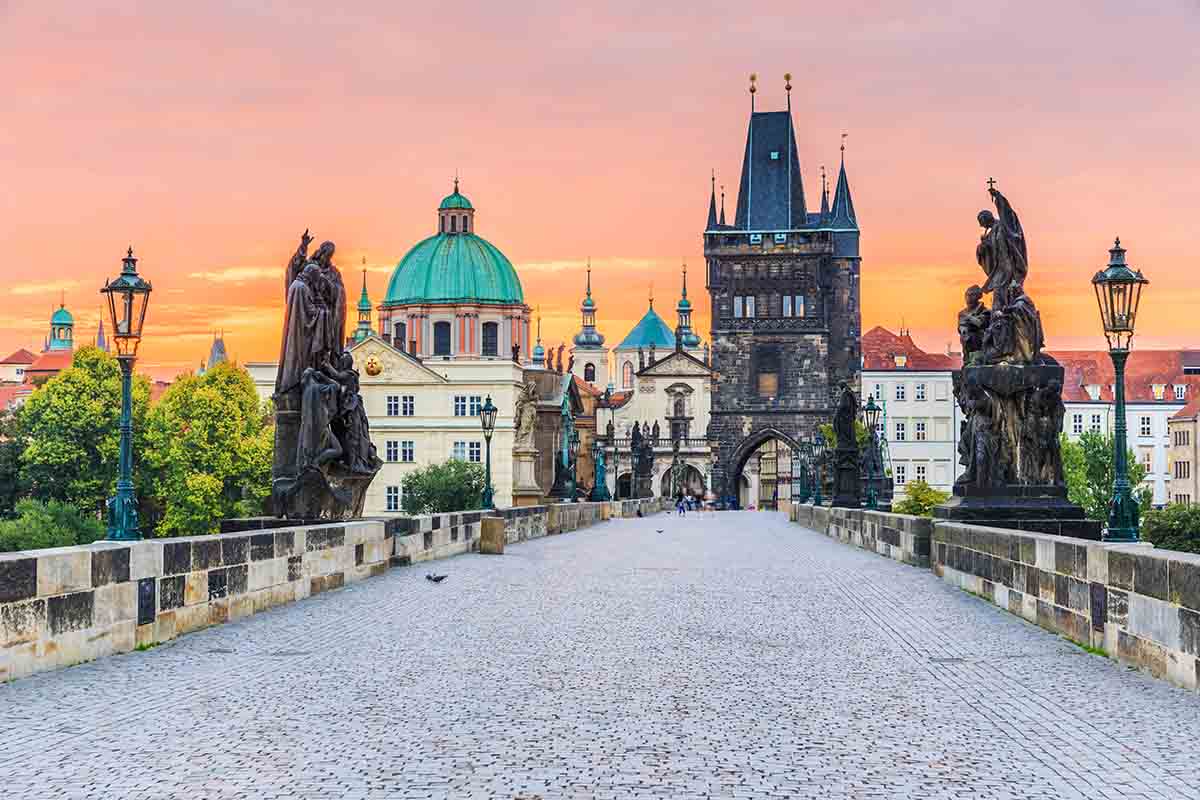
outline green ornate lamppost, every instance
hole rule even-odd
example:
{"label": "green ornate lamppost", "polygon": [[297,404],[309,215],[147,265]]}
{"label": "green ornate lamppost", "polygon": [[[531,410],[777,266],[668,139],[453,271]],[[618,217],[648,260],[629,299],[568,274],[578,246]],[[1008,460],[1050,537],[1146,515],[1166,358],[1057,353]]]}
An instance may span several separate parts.
{"label": "green ornate lamppost", "polygon": [[1139,510],[1128,479],[1124,374],[1133,336],[1142,287],[1149,283],[1140,272],[1134,270],[1125,263],[1125,252],[1118,237],[1110,251],[1110,261],[1106,269],[1096,273],[1092,280],[1114,369],[1115,416],[1114,435],[1114,482],[1107,523],[1103,538],[1107,542],[1136,542],[1139,538]]}
{"label": "green ornate lamppost", "polygon": [[494,491],[491,478],[490,444],[495,427],[495,423],[498,410],[493,404],[489,394],[480,410],[480,416],[483,433],[485,440],[486,459],[485,474],[485,483],[482,495],[482,508],[490,510],[495,508],[494,501]]}
{"label": "green ornate lamppost", "polygon": [[811,484],[811,444],[807,442],[801,442],[798,447],[799,461],[799,484],[796,502],[805,503],[812,497]]}
{"label": "green ornate lamppost", "polygon": [[867,446],[869,450],[868,457],[868,468],[865,507],[875,511],[878,507],[878,485],[881,477],[880,473],[881,457],[879,450],[877,425],[879,416],[882,410],[880,406],[875,405],[873,396],[869,396],[867,403],[863,408],[863,417],[869,433]]}
{"label": "green ornate lamppost", "polygon": [[116,488],[116,495],[108,501],[109,518],[106,539],[117,541],[141,540],[137,506],[132,479],[132,413],[131,380],[149,297],[152,288],[150,283],[137,274],[136,261],[131,246],[123,260],[122,272],[117,278],[107,281],[101,291],[107,298],[114,343],[122,376],[122,407],[120,421],[119,475]]}
{"label": "green ornate lamppost", "polygon": [[816,470],[816,479],[814,487],[813,505],[823,505],[823,498],[821,493],[823,482],[823,462],[827,448],[827,444],[823,435],[818,432],[813,443],[812,449]]}

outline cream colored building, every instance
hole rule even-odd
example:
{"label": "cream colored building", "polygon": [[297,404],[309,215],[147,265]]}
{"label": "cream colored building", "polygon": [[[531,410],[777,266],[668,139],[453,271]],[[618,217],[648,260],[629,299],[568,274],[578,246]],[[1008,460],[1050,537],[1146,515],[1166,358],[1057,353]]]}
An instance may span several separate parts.
{"label": "cream colored building", "polygon": [[[369,517],[401,513],[404,477],[416,469],[455,458],[482,465],[487,454],[478,411],[489,396],[498,410],[492,442],[492,477],[497,508],[512,506],[512,452],[514,429],[513,411],[522,379],[522,367],[508,359],[476,360],[456,359],[425,364],[373,334],[349,347],[360,376],[360,391],[368,417],[372,441],[384,464],[368,491],[364,511]],[[274,388],[276,365],[272,363],[252,363],[247,365],[261,397],[269,398]]]}
{"label": "cream colored building", "polygon": [[1167,503],[1190,504],[1200,502],[1200,485],[1198,471],[1200,464],[1200,400],[1194,400],[1168,420],[1168,470]]}

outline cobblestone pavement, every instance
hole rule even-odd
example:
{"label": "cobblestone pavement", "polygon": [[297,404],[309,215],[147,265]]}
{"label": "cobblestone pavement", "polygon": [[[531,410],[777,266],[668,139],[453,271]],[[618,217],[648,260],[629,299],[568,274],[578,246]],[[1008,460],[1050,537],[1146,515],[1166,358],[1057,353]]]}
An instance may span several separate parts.
{"label": "cobblestone pavement", "polygon": [[468,555],[434,564],[450,577],[439,586],[424,580],[425,564],[153,648],[0,686],[0,798],[636,798],[1200,798],[1200,699],[1084,651],[916,570],[838,543],[764,513],[620,520],[510,548],[504,557]]}

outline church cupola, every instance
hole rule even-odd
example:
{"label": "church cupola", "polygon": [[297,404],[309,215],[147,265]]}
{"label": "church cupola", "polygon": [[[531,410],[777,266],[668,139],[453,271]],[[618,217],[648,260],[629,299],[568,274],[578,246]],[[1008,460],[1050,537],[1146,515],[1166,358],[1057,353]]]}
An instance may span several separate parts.
{"label": "church cupola", "polygon": [[605,337],[596,330],[596,305],[591,295],[590,277],[591,271],[589,258],[587,270],[586,287],[585,297],[580,306],[581,316],[581,330],[574,336],[573,343],[580,348],[597,348],[603,345]]}
{"label": "church cupola", "polygon": [[65,309],[65,298],[60,304],[60,308],[52,313],[50,324],[50,334],[46,342],[45,349],[49,351],[73,350],[73,329],[74,323],[72,314]]}
{"label": "church cupola", "polygon": [[532,356],[533,366],[540,369],[545,367],[545,350],[542,344],[541,337],[541,318],[539,313],[537,324],[537,333],[536,344]]}
{"label": "church cupola", "polygon": [[469,199],[460,193],[458,187],[459,181],[455,176],[453,192],[442,200],[438,210],[439,222],[438,234],[473,234],[475,230],[474,221],[474,209]]}
{"label": "church cupola", "polygon": [[694,348],[700,346],[700,338],[693,332],[691,319],[692,306],[687,296],[686,274],[687,276],[686,263],[685,261],[682,267],[682,283],[681,296],[677,306],[677,346],[686,349]]}
{"label": "church cupola", "polygon": [[371,321],[372,315],[372,309],[367,290],[365,260],[364,256],[363,280],[362,291],[357,305],[358,323],[353,335],[354,342],[360,342],[373,334]]}

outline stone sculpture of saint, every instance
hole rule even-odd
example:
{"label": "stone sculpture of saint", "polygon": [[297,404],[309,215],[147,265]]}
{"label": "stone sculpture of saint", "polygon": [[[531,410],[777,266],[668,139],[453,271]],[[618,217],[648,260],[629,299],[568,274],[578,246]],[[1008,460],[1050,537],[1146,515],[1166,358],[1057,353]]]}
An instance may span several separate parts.
{"label": "stone sculpture of saint", "polygon": [[320,268],[325,302],[330,312],[327,321],[327,337],[334,352],[340,352],[345,344],[346,300],[346,292],[340,271],[332,264],[332,258],[335,251],[335,244],[331,241],[324,241],[311,258]]}
{"label": "stone sculpture of saint", "polygon": [[[293,258],[293,265],[289,265],[288,272],[291,277],[288,287],[281,350],[275,389],[277,395],[285,394],[299,387],[305,370],[317,367],[332,348],[328,340],[328,310],[320,293],[321,280],[319,268],[314,262],[306,262],[301,269],[292,270],[297,259]],[[301,251],[307,245],[302,243]]]}
{"label": "stone sculpture of saint", "polygon": [[538,394],[533,382],[527,382],[521,388],[517,397],[515,414],[517,427],[514,446],[523,449],[532,449],[534,445],[534,435],[536,424]]}
{"label": "stone sculpture of saint", "polygon": [[[998,218],[988,210],[981,211],[977,218],[984,230],[977,248],[977,261],[987,276],[986,284],[981,288],[984,293],[1000,290],[1006,292],[1011,287],[1022,287],[1028,271],[1028,258],[1025,238],[1018,216],[1005,197],[993,187],[988,188],[998,214]],[[993,305],[1005,305],[1007,300]]]}
{"label": "stone sculpture of saint", "polygon": [[353,367],[353,358],[349,352],[342,352],[336,364],[327,361],[321,371],[340,385],[337,417],[332,427],[342,447],[341,459],[351,471],[362,473],[372,473],[378,468],[379,462],[375,446],[370,440],[368,420],[359,391],[359,374]]}
{"label": "stone sculpture of saint", "polygon": [[839,405],[835,415],[833,425],[837,443],[837,449],[843,450],[857,449],[857,440],[854,427],[855,421],[858,415],[859,403],[852,389],[847,385],[843,383]]}
{"label": "stone sculpture of saint", "polygon": [[958,313],[958,330],[962,351],[963,364],[970,365],[983,350],[985,335],[990,322],[991,313],[982,301],[983,291],[978,285],[972,285],[965,292],[965,308]]}

